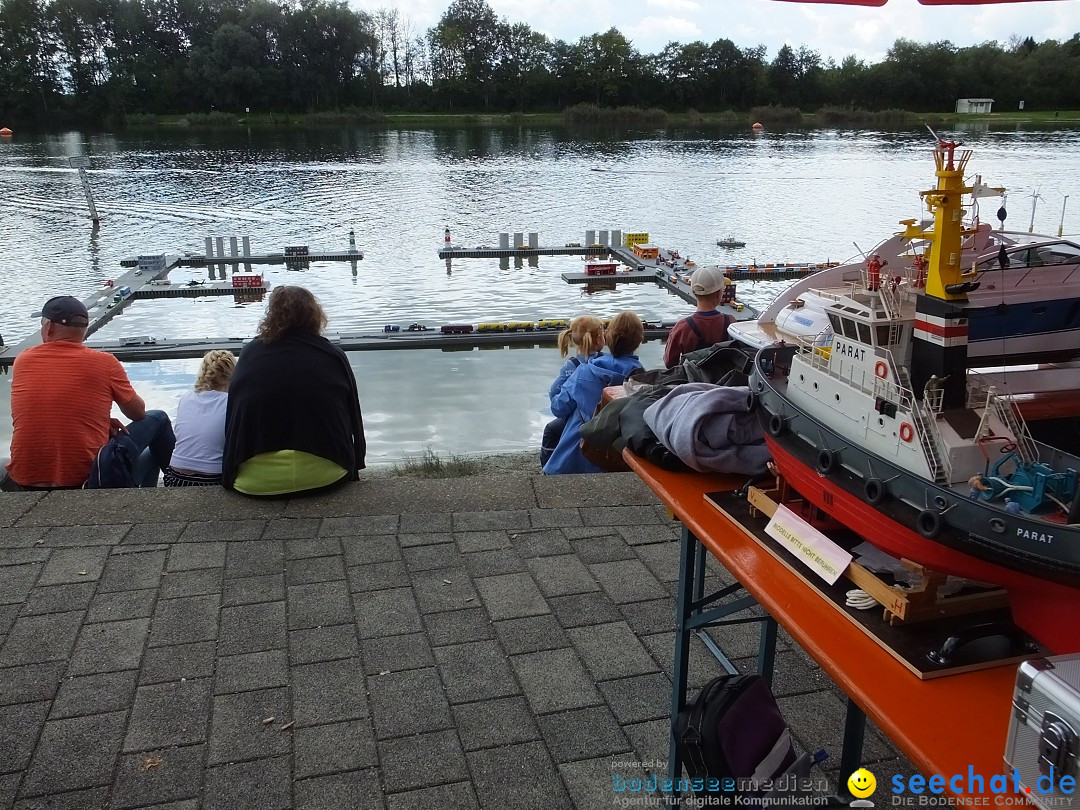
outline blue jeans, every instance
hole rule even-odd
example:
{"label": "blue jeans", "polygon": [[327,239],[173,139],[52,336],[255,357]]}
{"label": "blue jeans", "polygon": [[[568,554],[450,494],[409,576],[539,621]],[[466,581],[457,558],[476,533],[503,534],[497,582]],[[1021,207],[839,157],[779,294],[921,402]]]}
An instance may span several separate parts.
{"label": "blue jeans", "polygon": [[158,410],[148,410],[144,418],[126,425],[127,433],[119,435],[119,440],[127,446],[134,460],[133,477],[137,487],[156,487],[159,473],[169,465],[176,440],[169,417],[165,412]]}

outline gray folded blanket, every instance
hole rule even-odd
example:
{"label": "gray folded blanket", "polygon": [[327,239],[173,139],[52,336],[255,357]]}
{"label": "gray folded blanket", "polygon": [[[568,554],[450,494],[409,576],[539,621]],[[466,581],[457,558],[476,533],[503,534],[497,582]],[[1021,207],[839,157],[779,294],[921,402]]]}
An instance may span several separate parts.
{"label": "gray folded blanket", "polygon": [[703,383],[686,383],[675,388],[668,394],[645,410],[643,419],[661,443],[693,469],[703,472],[720,472],[755,476],[764,474],[771,456],[764,442],[761,426],[757,416],[749,412],[749,389],[745,387],[729,387]]}

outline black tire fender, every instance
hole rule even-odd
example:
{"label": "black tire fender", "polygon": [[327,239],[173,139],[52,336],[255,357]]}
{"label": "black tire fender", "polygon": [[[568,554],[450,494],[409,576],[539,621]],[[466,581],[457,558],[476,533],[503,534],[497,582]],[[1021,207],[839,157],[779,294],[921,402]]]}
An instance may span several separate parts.
{"label": "black tire fender", "polygon": [[916,521],[916,528],[921,535],[927,538],[934,538],[939,535],[943,527],[943,519],[940,513],[934,510],[929,509],[925,509],[919,512]]}
{"label": "black tire fender", "polygon": [[786,432],[786,421],[779,413],[771,415],[767,427],[769,434],[775,437],[782,435]]}
{"label": "black tire fender", "polygon": [[821,473],[831,473],[838,465],[838,453],[828,448],[821,448],[817,455],[817,470]]}
{"label": "black tire fender", "polygon": [[866,478],[863,485],[865,500],[872,505],[878,505],[884,501],[888,494],[887,486],[883,480],[875,477]]}

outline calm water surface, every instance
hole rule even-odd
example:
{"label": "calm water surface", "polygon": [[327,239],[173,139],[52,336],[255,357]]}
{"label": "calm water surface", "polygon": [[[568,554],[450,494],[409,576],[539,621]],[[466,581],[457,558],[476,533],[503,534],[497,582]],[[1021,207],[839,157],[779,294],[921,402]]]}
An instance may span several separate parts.
{"label": "calm water surface", "polygon": [[[0,141],[0,331],[10,343],[37,328],[32,313],[52,294],[87,296],[121,271],[119,260],[142,253],[202,253],[205,236],[250,236],[254,253],[280,252],[286,245],[307,244],[313,249],[345,250],[351,228],[365,256],[354,271],[346,263],[317,263],[302,271],[263,267],[270,284],[300,283],[318,294],[331,316],[330,332],[379,331],[382,325],[570,316],[586,310],[604,316],[629,308],[648,318],[675,318],[688,312],[686,303],[649,283],[593,292],[563,283],[559,274],[581,267],[574,257],[540,257],[536,264],[462,259],[449,268],[435,255],[448,225],[458,246],[497,245],[500,231],[539,231],[541,245],[584,240],[585,229],[645,230],[656,241],[702,263],[844,260],[887,236],[902,218],[921,216],[917,192],[933,183],[928,139],[923,133],[816,132],[754,135],[719,131],[673,130],[606,137],[543,129],[325,130],[287,132],[156,132],[148,134],[31,136]],[[548,416],[546,390],[560,360],[552,349],[491,349],[455,352],[405,351],[353,353],[373,463],[428,448],[457,453],[534,449]],[[1080,174],[1080,134],[1072,131],[982,131],[961,133],[976,151],[968,171],[1009,189],[1009,225],[1028,227],[1032,193],[1039,193],[1035,229],[1057,233],[1064,194],[1080,194],[1072,183]],[[209,297],[138,302],[96,334],[102,338],[147,334],[164,337],[252,335],[264,305]],[[165,361],[127,365],[135,386],[151,406],[174,412],[179,395],[190,386],[199,361]],[[67,168],[68,156],[91,157],[91,181],[103,225],[92,234],[77,173]],[[9,377],[0,379],[0,454],[10,436]],[[762,306],[778,291],[775,283],[740,286],[740,298]],[[714,242],[730,234],[748,242],[742,251],[722,251]],[[654,342],[640,352],[647,367],[659,364],[662,347]],[[208,277],[205,270],[181,269],[170,274],[175,282]],[[1080,231],[1079,207],[1065,217],[1066,233]],[[990,221],[999,201],[991,197],[982,218]]]}

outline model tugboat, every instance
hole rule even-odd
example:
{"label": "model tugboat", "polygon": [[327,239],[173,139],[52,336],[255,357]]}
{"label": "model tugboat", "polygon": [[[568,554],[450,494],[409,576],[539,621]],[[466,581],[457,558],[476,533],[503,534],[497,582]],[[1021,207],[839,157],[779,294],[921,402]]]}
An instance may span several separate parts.
{"label": "model tugboat", "polygon": [[903,221],[905,238],[928,247],[926,264],[914,278],[895,276],[869,262],[859,280],[816,293],[828,301],[829,334],[759,351],[750,384],[774,459],[783,476],[802,496],[883,550],[940,571],[1007,587],[1015,623],[1057,653],[1080,651],[1080,489],[1077,481],[1080,459],[1035,441],[1012,403],[990,380],[968,372],[967,294],[977,288],[976,272],[961,266],[962,242],[972,232],[964,227],[964,170],[972,152],[940,139],[934,150],[937,188],[920,193],[935,220],[928,231],[911,220]]}

